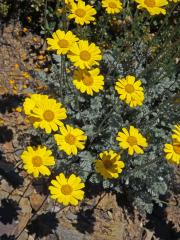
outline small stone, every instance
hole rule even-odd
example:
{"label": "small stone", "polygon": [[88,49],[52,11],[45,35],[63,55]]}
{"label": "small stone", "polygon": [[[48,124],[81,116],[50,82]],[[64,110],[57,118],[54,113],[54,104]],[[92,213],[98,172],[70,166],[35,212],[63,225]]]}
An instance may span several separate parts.
{"label": "small stone", "polygon": [[72,221],[77,220],[77,215],[74,214],[70,212],[69,211],[66,215],[67,219]]}
{"label": "small stone", "polygon": [[107,211],[107,213],[110,219],[113,219],[112,213],[109,211]]}
{"label": "small stone", "polygon": [[34,191],[30,197],[30,201],[31,205],[34,210],[38,210],[38,209],[42,203],[44,199],[44,197],[43,197],[39,194],[35,192]]}

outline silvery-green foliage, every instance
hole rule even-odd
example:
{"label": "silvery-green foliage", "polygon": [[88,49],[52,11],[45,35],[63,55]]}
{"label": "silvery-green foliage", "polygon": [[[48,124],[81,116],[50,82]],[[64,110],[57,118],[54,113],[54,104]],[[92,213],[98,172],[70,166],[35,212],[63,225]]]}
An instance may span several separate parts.
{"label": "silvery-green foliage", "polygon": [[[58,149],[52,136],[45,140],[46,144],[52,149],[57,161],[57,172],[59,168],[66,173],[77,173],[85,182],[89,181],[94,184],[100,183],[106,189],[110,189],[120,192],[125,190],[127,196],[134,206],[138,208],[142,213],[151,212],[155,202],[161,205],[160,196],[166,194],[172,175],[173,169],[167,162],[164,157],[163,148],[165,143],[171,141],[170,136],[173,125],[177,123],[179,119],[178,114],[180,109],[177,103],[178,99],[177,95],[180,82],[178,77],[177,66],[175,61],[179,47],[173,48],[173,42],[178,33],[173,29],[178,27],[165,24],[153,40],[144,40],[143,37],[149,37],[151,28],[159,26],[155,19],[151,27],[148,21],[145,25],[143,16],[139,15],[138,26],[133,21],[126,26],[126,31],[123,32],[123,25],[118,29],[111,29],[115,35],[109,34],[112,18],[103,15],[99,19],[96,26],[90,26],[82,27],[82,31],[74,30],[80,38],[83,32],[83,37],[100,44],[99,39],[103,42],[111,43],[109,49],[103,50],[103,59],[100,64],[101,72],[105,78],[105,85],[104,90],[91,97],[85,94],[81,94],[72,83],[72,73],[74,69],[66,57],[52,54],[52,62],[51,73],[47,74],[40,72],[38,76],[50,86],[50,94],[61,102],[67,110],[68,118],[65,122],[73,126],[83,129],[88,137],[85,149],[78,152],[77,156],[68,156]],[[116,80],[129,74],[133,75],[142,81],[145,92],[145,101],[141,107],[131,108],[119,99],[118,95],[114,88]],[[100,175],[96,173],[94,163],[100,152],[111,149],[121,154],[121,158],[125,163],[125,168],[118,179],[108,180],[104,180]],[[128,127],[131,125],[137,127],[146,139],[147,137],[148,147],[143,155],[128,156],[127,151],[120,149],[116,140],[117,133],[124,127]],[[157,52],[153,53],[153,47],[158,47]],[[93,36],[91,32],[97,32]],[[118,20],[123,20],[120,16]],[[102,21],[104,24],[102,29]],[[121,36],[117,34],[124,34]]]}

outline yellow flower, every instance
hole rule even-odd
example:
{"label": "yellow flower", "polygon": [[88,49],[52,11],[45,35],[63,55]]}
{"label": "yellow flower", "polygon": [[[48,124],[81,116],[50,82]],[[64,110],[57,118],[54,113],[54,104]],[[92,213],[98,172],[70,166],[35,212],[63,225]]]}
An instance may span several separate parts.
{"label": "yellow flower", "polygon": [[136,8],[141,9],[145,8],[150,14],[151,15],[156,15],[161,14],[161,13],[165,15],[166,14],[166,10],[161,7],[168,5],[168,1],[164,0],[135,0],[135,2],[139,3],[138,7]]}
{"label": "yellow flower", "polygon": [[52,37],[54,38],[47,38],[47,42],[49,46],[50,45],[47,49],[48,50],[57,50],[57,54],[63,54],[63,55],[67,54],[67,53],[71,47],[78,39],[71,31],[68,31],[66,34],[64,31],[58,30],[52,34]]}
{"label": "yellow flower", "polygon": [[10,85],[12,85],[16,82],[15,81],[14,79],[10,79],[9,82]]}
{"label": "yellow flower", "polygon": [[32,20],[31,16],[27,16],[26,18],[29,23],[32,21]]}
{"label": "yellow flower", "polygon": [[83,131],[77,128],[74,128],[69,125],[66,125],[66,127],[64,126],[60,127],[60,133],[62,134],[55,134],[54,137],[60,150],[62,150],[68,155],[72,155],[70,154],[76,155],[78,149],[84,149],[85,145],[85,142],[87,138],[87,136],[85,136]]}
{"label": "yellow flower", "polygon": [[47,95],[35,94],[31,94],[30,97],[27,97],[24,102],[23,104],[24,110],[26,115],[30,115],[32,112],[32,111],[36,104],[40,103],[40,102],[44,100],[42,99],[48,99],[48,96]]}
{"label": "yellow flower", "polygon": [[67,118],[66,112],[65,108],[63,108],[61,103],[55,101],[57,100],[53,99],[49,99],[47,95],[33,94],[32,94],[30,98],[26,98],[24,104],[23,104],[25,112],[30,118],[33,123],[33,127],[38,128],[45,129],[46,133],[51,133],[53,129],[53,131],[57,131],[59,126],[63,125],[64,124],[60,121]]}
{"label": "yellow flower", "polygon": [[114,14],[118,13],[122,11],[122,4],[120,0],[102,0],[102,7],[106,8],[106,10],[108,14]]}
{"label": "yellow flower", "polygon": [[18,107],[14,110],[17,112],[21,113],[22,111],[22,107]]}
{"label": "yellow flower", "polygon": [[165,144],[164,151],[166,154],[166,159],[170,162],[176,164],[180,164],[180,142],[176,141],[175,141],[171,144]]}
{"label": "yellow flower", "polygon": [[111,150],[109,151],[105,151],[101,153],[100,152],[99,158],[100,156],[100,160],[96,160],[95,164],[96,170],[99,173],[105,178],[109,178],[110,179],[114,178],[118,178],[119,174],[120,173],[122,172],[122,168],[124,168],[124,162],[120,161],[120,155],[115,152]]}
{"label": "yellow flower", "polygon": [[69,6],[71,7],[72,4],[80,0],[65,0],[65,3]]}
{"label": "yellow flower", "polygon": [[118,132],[118,136],[117,136],[116,140],[120,142],[119,145],[122,149],[128,149],[128,154],[133,156],[134,152],[138,154],[143,154],[144,152],[142,148],[140,147],[147,147],[148,145],[146,139],[147,138],[144,138],[137,128],[135,128],[132,126],[130,126],[129,132],[126,128],[122,128],[122,132]]}
{"label": "yellow flower", "polygon": [[78,3],[71,3],[71,13],[68,17],[69,19],[73,19],[74,18],[76,23],[82,25],[86,24],[90,24],[91,21],[95,21],[95,18],[93,16],[97,13],[95,9],[91,6],[89,5],[85,5],[85,2],[81,1],[76,2]]}
{"label": "yellow flower", "polygon": [[103,89],[104,81],[104,77],[101,75],[99,75],[100,71],[97,67],[96,69],[90,70],[85,69],[83,70],[80,69],[75,71],[73,78],[73,83],[76,87],[78,89],[83,93],[85,93],[86,91],[87,94],[92,96],[93,94],[93,92],[98,92]]}
{"label": "yellow flower", "polygon": [[52,184],[49,188],[52,200],[53,199],[57,199],[58,202],[61,203],[66,206],[70,204],[75,206],[78,205],[78,200],[82,200],[84,197],[84,191],[82,190],[81,189],[85,187],[84,183],[81,182],[81,178],[76,176],[73,174],[71,174],[69,178],[66,178],[64,174],[62,173],[60,173],[57,177],[56,175],[56,180],[52,180],[51,183]]}
{"label": "yellow flower", "polygon": [[124,101],[132,107],[140,106],[143,104],[144,98],[144,91],[142,85],[141,87],[142,82],[139,80],[135,81],[135,77],[130,75],[129,75],[124,78],[118,80],[118,82],[116,82],[116,84],[115,88],[120,96],[119,97],[120,99]]}
{"label": "yellow flower", "polygon": [[30,77],[29,73],[25,72],[23,72],[22,75],[23,77],[29,79]]}
{"label": "yellow flower", "polygon": [[14,69],[19,69],[20,65],[19,67],[19,64],[14,64]]}
{"label": "yellow flower", "polygon": [[4,119],[0,118],[0,126],[4,125],[5,122]]}
{"label": "yellow flower", "polygon": [[28,30],[25,26],[22,30],[25,34]]}
{"label": "yellow flower", "polygon": [[46,175],[50,176],[50,171],[48,167],[49,166],[53,166],[55,165],[55,161],[51,151],[44,146],[39,146],[36,148],[35,149],[28,145],[27,150],[26,150],[22,153],[21,158],[24,164],[24,168],[27,172],[29,174],[33,174],[34,177],[38,177],[40,175],[38,174]]}
{"label": "yellow flower", "polygon": [[93,43],[89,44],[87,40],[81,40],[77,43],[73,44],[73,45],[70,50],[70,52],[68,55],[69,59],[73,62],[75,66],[80,68],[82,69],[86,68],[90,69],[93,65],[99,65],[98,60],[99,62],[102,58],[101,52],[98,46],[97,46]]}
{"label": "yellow flower", "polygon": [[168,0],[171,2],[176,2],[174,3],[180,2],[180,0]]}
{"label": "yellow flower", "polygon": [[178,125],[175,125],[175,129],[173,130],[174,134],[172,134],[172,138],[178,141],[179,143],[180,141],[180,124],[176,124]]}

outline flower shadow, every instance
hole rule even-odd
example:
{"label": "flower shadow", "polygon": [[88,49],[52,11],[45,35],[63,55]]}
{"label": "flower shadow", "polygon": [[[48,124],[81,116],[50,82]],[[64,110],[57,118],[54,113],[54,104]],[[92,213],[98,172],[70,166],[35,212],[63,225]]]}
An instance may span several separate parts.
{"label": "flower shadow", "polygon": [[7,142],[10,142],[13,138],[13,133],[11,129],[7,129],[9,128],[6,126],[0,126],[0,134],[1,132],[0,137],[0,143],[3,144]]}
{"label": "flower shadow", "polygon": [[56,217],[55,213],[47,212],[49,213],[44,213],[38,216],[29,224],[27,228],[30,235],[35,234],[37,238],[40,238],[45,237],[53,233],[53,230],[56,230],[58,226],[59,221],[58,220]]}
{"label": "flower shadow", "polygon": [[6,161],[5,157],[4,157],[2,152],[0,150],[0,174],[9,184],[10,185],[14,188],[16,188],[22,185],[24,181],[23,177],[22,177],[16,172],[12,163]]}
{"label": "flower shadow", "polygon": [[4,113],[8,112],[12,112],[14,108],[18,107],[21,102],[22,102],[23,98],[22,96],[13,95],[7,94],[3,95],[0,98],[0,113],[4,114]]}
{"label": "flower shadow", "polygon": [[39,179],[34,179],[32,184],[33,186],[36,190],[36,192],[40,194],[40,195],[44,195],[45,196],[49,193],[48,186],[49,179],[46,179],[42,177],[37,178]]}
{"label": "flower shadow", "polygon": [[145,226],[147,228],[154,231],[154,234],[157,239],[168,240],[175,240],[180,239],[180,232],[177,230],[172,222],[167,222],[167,218],[165,210],[165,206],[163,207],[156,205],[155,204],[152,214],[148,215],[147,218],[149,220]]}
{"label": "flower shadow", "polygon": [[77,222],[72,225],[80,232],[85,234],[86,233],[93,233],[94,229],[94,224],[95,226],[96,219],[93,214],[94,214],[94,209],[85,209],[87,210],[81,209],[77,214]]}
{"label": "flower shadow", "polygon": [[14,235],[7,236],[9,235],[5,234],[1,236],[0,235],[0,240],[15,240],[16,239]]}
{"label": "flower shadow", "polygon": [[18,218],[18,212],[21,210],[17,202],[11,199],[3,199],[1,200],[0,215],[0,221],[4,224],[12,224],[12,222],[17,220]]}

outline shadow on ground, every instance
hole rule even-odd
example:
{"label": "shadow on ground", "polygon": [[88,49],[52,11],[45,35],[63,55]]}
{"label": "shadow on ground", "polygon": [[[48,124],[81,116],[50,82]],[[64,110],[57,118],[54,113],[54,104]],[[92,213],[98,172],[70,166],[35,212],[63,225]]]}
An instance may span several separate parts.
{"label": "shadow on ground", "polygon": [[16,239],[14,235],[9,236],[5,234],[1,236],[0,235],[0,240],[15,240]]}
{"label": "shadow on ground", "polygon": [[155,206],[153,211],[151,215],[148,216],[148,223],[144,226],[147,228],[155,232],[154,233],[154,234],[157,239],[166,240],[176,240],[180,239],[180,233],[177,232],[172,222],[167,222],[166,219],[165,207],[163,207]]}
{"label": "shadow on ground", "polygon": [[5,144],[3,143],[10,142],[13,138],[13,133],[11,129],[7,129],[9,128],[6,126],[0,126],[0,144]]}
{"label": "shadow on ground", "polygon": [[0,97],[0,113],[4,114],[4,113],[8,112],[12,112],[14,108],[18,107],[23,100],[23,97],[21,96],[6,94],[1,96]]}
{"label": "shadow on ground", "polygon": [[59,223],[57,218],[56,217],[55,213],[51,213],[49,212],[44,214],[42,214],[38,216],[33,220],[32,221],[27,228],[30,235],[31,234],[35,234],[37,238],[40,238],[48,236],[48,235],[53,233],[53,231],[57,229]]}
{"label": "shadow on ground", "polygon": [[11,163],[6,161],[5,157],[4,157],[2,152],[0,150],[0,174],[9,184],[10,185],[14,188],[16,188],[22,185],[24,181],[24,178],[23,177],[19,175],[19,173],[15,171],[14,165]]}
{"label": "shadow on ground", "polygon": [[0,215],[0,221],[4,224],[12,224],[12,222],[18,219],[18,213],[21,209],[16,201],[15,201],[11,199],[3,199],[1,200]]}
{"label": "shadow on ground", "polygon": [[48,195],[49,192],[48,187],[49,183],[48,185],[48,179],[46,179],[42,177],[41,177],[37,179],[34,179],[32,184],[33,186],[36,190],[36,192],[42,195],[46,195],[44,196]]}
{"label": "shadow on ground", "polygon": [[73,225],[79,232],[84,233],[93,233],[94,231],[94,226],[96,222],[96,219],[93,214],[94,214],[94,210],[92,209],[88,209],[86,210],[82,209],[78,212],[77,217],[77,223],[74,223]]}

